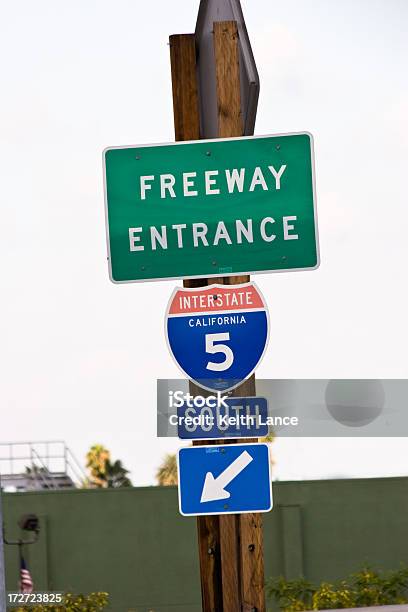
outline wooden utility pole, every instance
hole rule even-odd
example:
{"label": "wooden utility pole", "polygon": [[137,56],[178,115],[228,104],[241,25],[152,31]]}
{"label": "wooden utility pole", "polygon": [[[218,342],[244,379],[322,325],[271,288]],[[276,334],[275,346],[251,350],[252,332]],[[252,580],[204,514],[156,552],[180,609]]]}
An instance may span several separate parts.
{"label": "wooden utility pole", "polygon": [[[265,612],[262,515],[255,514],[203,516],[197,517],[201,583],[203,612]],[[241,110],[238,35],[237,23],[233,21],[214,22],[214,46],[216,77],[218,117],[218,136],[224,138],[243,136],[243,121]],[[200,119],[196,64],[196,45],[194,33],[170,36],[170,48],[175,134],[176,140],[196,140],[200,138]],[[230,285],[249,282],[249,275],[241,276],[184,280],[184,287],[200,287],[215,283]],[[235,397],[255,395],[255,380],[253,376],[232,392]],[[201,389],[191,383],[191,393],[204,395]],[[231,439],[215,443],[234,443]],[[240,439],[240,443],[257,441]],[[205,113],[205,99],[201,101]]]}

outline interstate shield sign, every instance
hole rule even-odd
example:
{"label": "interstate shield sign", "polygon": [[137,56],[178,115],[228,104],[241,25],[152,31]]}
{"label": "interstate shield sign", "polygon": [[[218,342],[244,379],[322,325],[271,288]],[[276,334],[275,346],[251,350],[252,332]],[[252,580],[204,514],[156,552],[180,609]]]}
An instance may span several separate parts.
{"label": "interstate shield sign", "polygon": [[260,292],[253,282],[236,285],[222,285],[216,284],[199,288],[177,288],[171,296],[166,315],[165,330],[169,348],[176,362],[185,375],[202,387],[211,391],[226,391],[239,385],[253,373],[264,354],[267,344],[269,332],[269,320],[266,304]]}

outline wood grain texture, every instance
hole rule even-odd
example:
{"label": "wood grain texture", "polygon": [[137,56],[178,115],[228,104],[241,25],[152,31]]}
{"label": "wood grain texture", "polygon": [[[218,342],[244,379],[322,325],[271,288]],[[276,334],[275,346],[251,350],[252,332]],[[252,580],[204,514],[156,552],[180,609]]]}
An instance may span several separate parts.
{"label": "wood grain texture", "polygon": [[235,612],[241,609],[240,582],[240,564],[239,541],[239,515],[219,515],[220,533],[220,542],[221,560],[222,580],[223,612]]}
{"label": "wood grain texture", "polygon": [[263,544],[262,519],[262,515],[257,513],[245,514],[239,516],[240,528],[240,552],[241,578],[241,592],[243,605],[248,605],[251,610],[256,610],[256,612],[265,612],[264,573]]}
{"label": "wood grain texture", "polygon": [[199,139],[199,129],[198,88],[196,74],[196,60],[195,39],[194,34],[182,34],[180,35],[173,35],[169,37],[172,83],[174,123],[175,129],[175,136],[177,141],[186,140],[194,140]]}
{"label": "wood grain texture", "polygon": [[202,600],[202,608],[203,612],[223,612],[222,593],[221,566],[220,525],[218,516],[199,516],[197,520],[198,544],[200,568],[200,576]]}
{"label": "wood grain texture", "polygon": [[216,77],[217,98],[218,112],[218,133],[219,137],[231,137],[243,135],[243,121],[241,111],[240,76],[239,67],[238,29],[236,21],[214,22],[214,42]]}

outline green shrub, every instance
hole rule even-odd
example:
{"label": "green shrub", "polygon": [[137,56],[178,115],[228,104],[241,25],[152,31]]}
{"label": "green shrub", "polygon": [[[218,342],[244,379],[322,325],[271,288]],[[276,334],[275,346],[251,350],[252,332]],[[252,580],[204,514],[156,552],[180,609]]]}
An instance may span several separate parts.
{"label": "green shrub", "polygon": [[268,596],[274,599],[284,612],[292,612],[308,610],[337,609],[346,608],[404,604],[408,602],[408,567],[392,572],[379,572],[365,567],[361,572],[353,574],[347,579],[335,584],[325,583],[316,586],[302,578],[297,580],[287,580],[283,578],[271,579],[266,586]]}
{"label": "green shrub", "polygon": [[10,612],[98,612],[106,607],[109,602],[109,597],[107,593],[101,592],[85,595],[75,595],[68,593],[64,595],[64,604],[52,605],[24,606],[12,609]]}

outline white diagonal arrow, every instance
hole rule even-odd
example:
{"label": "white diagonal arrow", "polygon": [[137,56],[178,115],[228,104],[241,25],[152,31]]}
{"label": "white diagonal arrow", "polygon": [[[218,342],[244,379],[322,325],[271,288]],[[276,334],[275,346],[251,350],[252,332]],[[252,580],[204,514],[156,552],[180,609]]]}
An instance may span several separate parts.
{"label": "white diagonal arrow", "polygon": [[211,472],[207,472],[203,487],[200,503],[229,498],[231,494],[224,488],[253,461],[253,457],[246,451],[243,451],[216,479]]}

